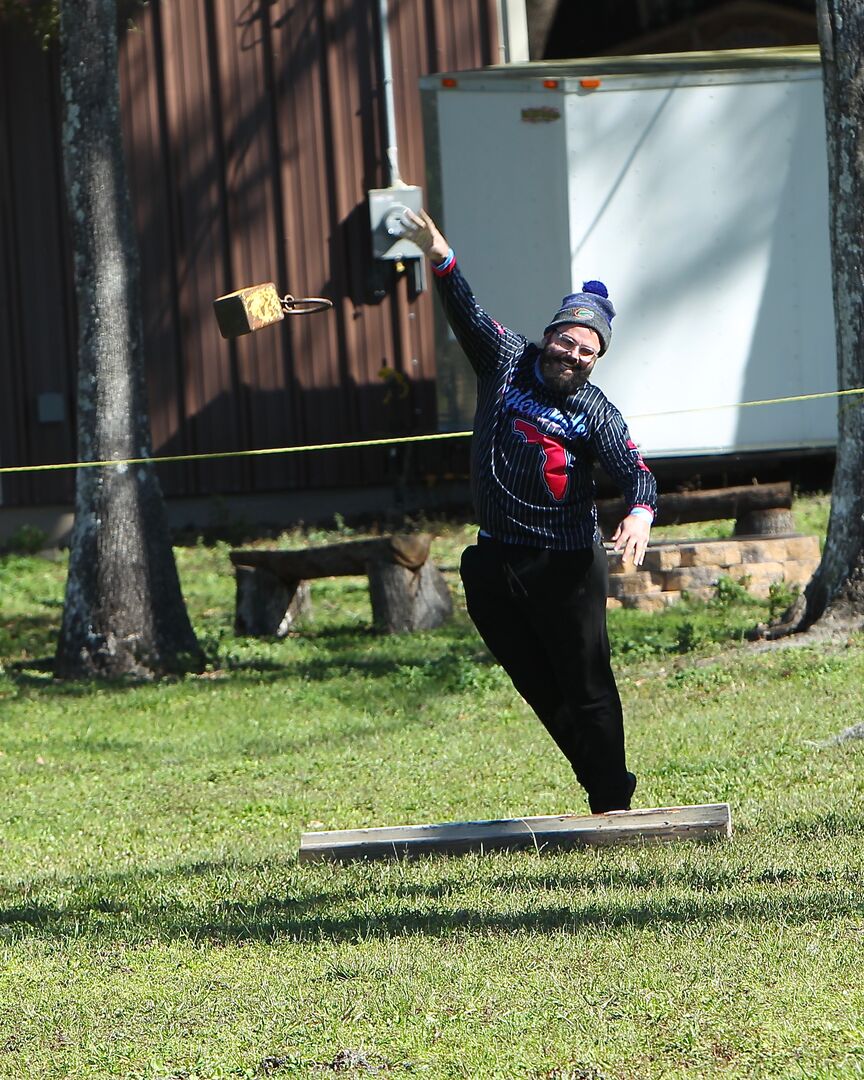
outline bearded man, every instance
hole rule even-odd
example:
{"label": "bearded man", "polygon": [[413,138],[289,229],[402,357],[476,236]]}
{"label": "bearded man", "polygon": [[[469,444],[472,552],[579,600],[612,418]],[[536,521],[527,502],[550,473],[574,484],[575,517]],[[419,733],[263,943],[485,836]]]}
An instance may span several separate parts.
{"label": "bearded man", "polygon": [[480,526],[477,542],[464,551],[460,569],[469,613],[482,638],[564,754],[587,795],[592,814],[629,809],[637,778],[627,767],[621,704],[611,664],[606,622],[608,562],[598,528],[592,469],[596,461],[621,488],[629,510],[611,537],[616,551],[641,566],[657,506],[656,483],[630,436],[621,413],[589,379],[596,365],[609,349],[615,309],[602,282],[586,281],[581,292],[567,295],[546,326],[541,344],[496,323],[477,303],[449,245],[427,213],[404,212],[404,234],[428,255],[447,320],[476,374],[478,391],[471,459],[472,493]]}

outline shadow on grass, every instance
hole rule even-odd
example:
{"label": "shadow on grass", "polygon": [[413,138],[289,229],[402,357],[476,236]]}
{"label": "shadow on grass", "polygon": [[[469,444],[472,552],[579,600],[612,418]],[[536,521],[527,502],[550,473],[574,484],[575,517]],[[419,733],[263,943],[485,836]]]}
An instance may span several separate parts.
{"label": "shadow on grass", "polygon": [[[54,657],[42,657],[10,664],[6,671],[6,677],[15,686],[32,694],[40,693],[48,697],[86,697],[97,693],[101,695],[108,693],[120,695],[129,693],[154,684],[146,680],[126,679],[114,681],[101,681],[93,679],[70,680],[52,678]],[[166,678],[161,685],[166,685],[178,681],[173,678]]]}
{"label": "shadow on grass", "polygon": [[206,633],[199,636],[212,669],[199,676],[167,677],[157,683],[147,680],[52,680],[53,655],[35,655],[31,649],[27,658],[6,661],[6,677],[19,688],[54,696],[80,696],[92,693],[126,693],[141,687],[169,689],[178,683],[210,693],[228,680],[233,685],[260,684],[262,675],[269,681],[293,680],[323,683],[355,672],[366,678],[383,679],[416,671],[429,679],[430,690],[437,684],[463,686],[466,666],[487,668],[495,664],[467,619],[455,619],[442,628],[417,634],[383,635],[370,628],[353,625],[328,625],[281,640],[265,639],[257,652],[255,639],[238,638],[233,646],[218,635],[209,640]]}
{"label": "shadow on grass", "polygon": [[409,655],[404,653],[394,658],[379,656],[317,658],[270,667],[264,665],[240,663],[231,667],[232,682],[243,682],[243,673],[274,674],[281,678],[288,678],[311,682],[325,682],[342,677],[348,672],[367,678],[381,679],[399,676],[410,679],[414,676],[422,678],[429,690],[442,693],[465,688],[466,679],[470,680],[470,668],[486,669],[497,666],[491,655],[471,652],[467,657],[463,654],[447,654],[432,656],[426,651]]}
{"label": "shadow on grass", "polygon": [[[328,864],[299,868],[270,863],[242,866],[234,862],[199,863],[176,869],[47,884],[40,888],[6,889],[6,906],[0,894],[0,932],[5,940],[39,936],[55,940],[119,940],[129,945],[178,940],[226,945],[287,939],[341,942],[415,935],[438,937],[467,932],[496,933],[525,932],[547,934],[582,929],[654,928],[752,922],[798,925],[841,918],[864,919],[864,894],[860,872],[847,867],[807,869],[806,864],[745,869],[703,862],[698,868],[615,864],[600,857],[570,867],[527,852],[517,868],[501,867],[507,857],[495,856],[480,870],[477,861],[441,859],[401,865],[395,882],[390,867],[379,874],[369,863],[354,871]],[[811,822],[815,836],[863,836],[864,826],[858,818],[830,814]],[[256,876],[285,878],[285,894],[273,895],[272,885],[263,895],[224,899],[240,889],[252,894]],[[199,879],[204,893],[200,905],[189,904],[190,881]],[[50,903],[48,896],[54,889],[68,895],[68,901]],[[26,904],[19,898],[24,890],[36,896]],[[432,870],[438,880],[425,880]]]}
{"label": "shadow on grass", "polygon": [[5,620],[0,627],[0,653],[10,655],[39,656],[53,649],[60,628],[57,616],[54,612],[37,615],[18,615],[12,620]]}
{"label": "shadow on grass", "polygon": [[179,679],[168,677],[159,682],[128,680],[113,682],[90,680],[54,680],[50,678],[54,658],[46,657],[15,662],[7,667],[7,679],[20,688],[53,696],[85,696],[94,692],[123,694],[143,687],[168,689],[181,682],[186,692],[217,693],[223,685],[240,686],[290,680],[306,683],[325,683],[350,675],[379,680],[398,676],[409,681],[414,677],[422,678],[424,688],[431,692],[445,693],[464,689],[472,683],[472,673],[498,666],[478,640],[443,643],[441,653],[431,651],[428,642],[421,639],[410,645],[402,639],[393,649],[393,655],[385,655],[386,639],[374,638],[381,646],[370,651],[358,646],[356,634],[334,636],[333,640],[342,648],[328,649],[325,656],[277,659],[271,656],[231,657],[214,660],[215,670]]}
{"label": "shadow on grass", "polygon": [[[317,904],[302,900],[269,899],[246,905],[239,903],[196,911],[180,908],[126,906],[103,901],[94,905],[53,908],[49,905],[20,905],[0,910],[0,926],[7,928],[5,938],[33,936],[79,940],[86,937],[120,939],[127,943],[179,940],[220,944],[259,942],[271,943],[279,939],[348,942],[373,937],[386,938],[415,935],[438,937],[464,931],[553,933],[589,927],[608,929],[706,925],[711,923],[755,921],[797,925],[845,916],[864,917],[864,897],[840,895],[836,887],[808,888],[805,898],[797,891],[779,895],[766,891],[766,883],[752,882],[756,896],[727,898],[712,893],[631,901],[579,900],[513,912],[470,910],[463,907],[431,911],[411,904],[403,889],[395,889],[390,902],[399,910],[377,915],[368,912],[371,899],[387,907],[388,895],[374,892],[354,903],[360,909],[339,914],[313,911]],[[422,889],[424,901],[435,901],[437,889]],[[321,897],[320,906],[332,906],[332,897]]]}

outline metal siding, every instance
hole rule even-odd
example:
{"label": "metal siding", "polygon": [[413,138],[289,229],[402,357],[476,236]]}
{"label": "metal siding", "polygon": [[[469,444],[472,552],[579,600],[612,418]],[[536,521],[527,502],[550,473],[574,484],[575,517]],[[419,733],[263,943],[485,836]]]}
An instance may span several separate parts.
{"label": "metal siding", "polygon": [[[7,40],[0,42],[0,154],[0,363],[3,367],[5,391],[0,397],[0,465],[12,464],[26,457],[21,423],[24,413],[21,397],[23,390],[21,363],[23,352],[20,342],[21,297],[17,282],[16,257],[18,245],[15,190],[12,171],[13,145],[9,124],[9,112],[15,108],[16,102],[12,97],[13,85],[10,52],[12,43]],[[29,477],[3,477],[0,489],[0,505],[28,500],[31,496]]]}
{"label": "metal siding", "polygon": [[[74,381],[63,361],[70,351],[70,329],[67,313],[69,294],[59,146],[52,136],[57,129],[55,70],[46,54],[19,32],[6,38],[3,58],[6,142],[8,157],[2,176],[7,200],[3,241],[6,272],[4,304],[11,314],[8,362],[12,369],[12,378],[6,380],[10,427],[15,434],[12,446],[4,446],[4,465],[14,465],[23,460],[35,464],[74,460]],[[3,485],[3,503],[63,501],[72,495],[71,474],[58,473],[26,478],[7,478]],[[63,401],[65,417],[62,422],[41,423],[38,418],[38,400],[41,393],[58,393]]]}
{"label": "metal siding", "polygon": [[[161,3],[163,48],[172,173],[172,190],[177,216],[176,250],[185,384],[185,407],[189,422],[191,452],[241,449],[233,357],[223,349],[211,308],[212,299],[225,291],[223,208],[221,196],[221,119],[214,90],[207,26],[207,3]],[[237,490],[243,487],[244,464],[236,458],[218,463],[196,463],[193,469],[197,491]]]}
{"label": "metal siding", "polygon": [[[278,184],[274,183],[272,127],[273,123],[268,54],[270,47],[268,9],[261,9],[254,18],[247,3],[225,3],[215,6],[216,59],[221,96],[227,237],[226,278],[220,291],[225,292],[242,285],[274,280],[281,289],[281,264],[278,249],[281,220],[277,210]],[[287,347],[284,335],[275,332],[248,336],[233,342],[219,341],[219,347],[234,358],[237,375],[237,406],[244,448],[283,446],[290,393],[285,381]],[[296,483],[295,466],[286,467],[287,458],[267,458],[246,462],[245,487],[256,491]]]}
{"label": "metal siding", "polygon": [[[386,182],[376,0],[160,0],[141,10],[121,45],[121,88],[129,175],[141,245],[143,312],[154,453],[190,453],[337,441],[432,431],[436,425],[431,291],[413,298],[403,276],[382,300],[371,299],[366,191]],[[0,168],[0,225],[5,231],[0,270],[0,360],[11,389],[3,398],[2,464],[68,459],[72,452],[72,420],[50,438],[34,421],[34,393],[61,380],[71,403],[75,364],[71,309],[58,305],[55,319],[24,320],[21,296],[48,293],[68,302],[71,285],[64,245],[57,94],[47,62],[32,63],[39,46],[17,53],[7,29],[0,30],[4,82],[13,89],[0,106],[0,149],[15,146]],[[418,79],[431,71],[476,68],[496,59],[495,0],[391,0],[390,11],[400,169],[407,183],[426,183]],[[369,450],[160,466],[163,488],[171,495],[373,484],[394,479],[405,467],[405,451]],[[293,295],[326,295],[335,307],[327,315],[288,318],[280,325],[229,343],[221,339],[211,310],[215,296],[266,279]],[[6,479],[5,503],[42,503],[70,497],[72,476]],[[427,471],[454,453],[449,448],[420,448],[410,456],[414,470]],[[26,243],[19,226],[28,220]]]}
{"label": "metal siding", "polygon": [[[181,355],[179,293],[174,259],[176,220],[171,198],[165,117],[164,72],[158,12],[125,40],[125,62],[120,65],[121,100],[124,108],[127,164],[130,187],[137,216],[142,288],[142,313],[146,343],[145,356],[153,447],[158,454],[180,454],[189,446]],[[182,494],[193,490],[191,466],[178,463],[160,467],[160,479],[165,493]]]}

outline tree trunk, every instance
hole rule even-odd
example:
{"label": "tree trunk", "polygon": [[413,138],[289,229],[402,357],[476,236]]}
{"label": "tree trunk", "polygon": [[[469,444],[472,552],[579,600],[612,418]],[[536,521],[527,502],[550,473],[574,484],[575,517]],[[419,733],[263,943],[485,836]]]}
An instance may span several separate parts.
{"label": "tree trunk", "polygon": [[[839,390],[864,386],[864,290],[861,283],[864,264],[864,0],[816,0],[822,58],[828,157],[831,249]],[[864,612],[864,397],[852,395],[838,399],[838,443],[827,537],[822,562],[796,605],[788,610],[777,625],[764,629],[769,638],[805,630],[821,619],[860,625]]]}
{"label": "tree trunk", "polygon": [[[77,420],[79,461],[150,457],[151,448],[144,379],[138,255],[124,166],[119,102],[116,0],[63,0],[61,8],[61,82],[64,106],[63,154],[78,316],[78,375]],[[159,484],[152,465],[78,469],[74,523],[62,626],[55,661],[55,674],[64,677],[148,677],[202,667],[202,656],[183,602]]]}

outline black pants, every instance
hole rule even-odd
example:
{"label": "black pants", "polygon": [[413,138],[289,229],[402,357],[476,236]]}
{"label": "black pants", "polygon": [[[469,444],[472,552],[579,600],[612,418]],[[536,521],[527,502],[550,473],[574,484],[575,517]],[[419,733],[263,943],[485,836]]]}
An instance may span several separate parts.
{"label": "black pants", "polygon": [[460,566],[468,611],[482,638],[569,761],[580,784],[586,789],[592,813],[629,808],[634,779],[626,771],[621,703],[611,666],[606,621],[608,562],[603,546],[571,552],[559,552],[502,543],[480,536],[477,545],[465,549]]}

